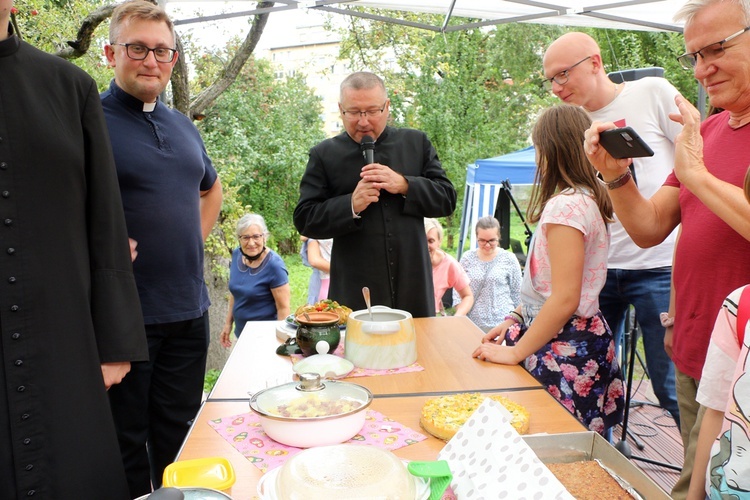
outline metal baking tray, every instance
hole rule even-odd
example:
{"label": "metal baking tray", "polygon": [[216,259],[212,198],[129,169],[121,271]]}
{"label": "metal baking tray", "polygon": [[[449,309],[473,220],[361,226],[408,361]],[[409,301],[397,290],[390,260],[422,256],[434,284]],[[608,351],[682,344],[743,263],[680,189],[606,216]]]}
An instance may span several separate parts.
{"label": "metal baking tray", "polygon": [[523,436],[523,438],[543,463],[564,463],[577,461],[597,459],[637,492],[642,498],[650,500],[661,499],[669,500],[670,496],[660,487],[596,432],[586,432]]}

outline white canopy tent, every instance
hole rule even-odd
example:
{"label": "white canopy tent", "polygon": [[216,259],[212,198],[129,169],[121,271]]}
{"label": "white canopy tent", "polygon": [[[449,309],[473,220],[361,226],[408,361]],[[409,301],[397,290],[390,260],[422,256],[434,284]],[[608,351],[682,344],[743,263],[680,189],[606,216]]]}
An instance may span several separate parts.
{"label": "white canopy tent", "polygon": [[[217,15],[175,20],[175,24],[185,24],[236,17],[243,17],[266,12],[280,12],[306,9],[361,17],[395,23],[438,32],[446,32],[484,26],[489,26],[514,22],[526,22],[572,26],[682,32],[682,25],[672,21],[675,12],[684,4],[686,0],[601,0],[602,3],[593,5],[585,0],[563,0],[559,2],[546,2],[530,0],[300,0],[279,0],[270,8],[258,9],[255,2],[248,1],[232,2],[235,12],[226,12]],[[402,20],[399,12],[422,12],[443,15],[443,21],[439,26]],[[381,9],[381,14],[374,14],[351,11],[351,5]],[[164,4],[186,3],[195,1],[206,2],[207,0],[161,0]],[[470,23],[460,23],[452,21],[457,17],[477,20]],[[208,0],[215,3],[221,0]]]}

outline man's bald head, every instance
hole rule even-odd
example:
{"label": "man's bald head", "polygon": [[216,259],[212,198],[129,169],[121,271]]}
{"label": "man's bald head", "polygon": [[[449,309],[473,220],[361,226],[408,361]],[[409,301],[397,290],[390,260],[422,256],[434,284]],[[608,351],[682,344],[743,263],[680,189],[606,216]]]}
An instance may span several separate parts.
{"label": "man's bald head", "polygon": [[[589,56],[598,55],[601,59],[600,49],[596,41],[592,37],[587,34],[579,32],[571,32],[563,35],[553,42],[546,50],[543,58],[543,62],[546,74],[548,64],[551,66],[562,65],[561,71],[583,58]],[[568,64],[569,60],[573,61]]]}
{"label": "man's bald head", "polygon": [[551,83],[551,89],[556,96],[566,103],[582,106],[589,111],[595,111],[608,104],[614,97],[616,90],[603,68],[600,49],[596,41],[589,35],[579,32],[571,32],[563,35],[553,42],[546,50],[543,57],[544,79],[554,79]]}

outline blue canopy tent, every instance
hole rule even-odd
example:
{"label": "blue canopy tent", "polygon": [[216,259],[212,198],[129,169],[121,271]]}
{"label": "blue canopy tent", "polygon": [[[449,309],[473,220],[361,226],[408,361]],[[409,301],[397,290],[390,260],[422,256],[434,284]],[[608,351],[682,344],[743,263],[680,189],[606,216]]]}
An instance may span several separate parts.
{"label": "blue canopy tent", "polygon": [[487,215],[495,215],[500,195],[505,189],[502,183],[507,180],[511,185],[526,185],[533,184],[536,167],[534,146],[530,146],[524,149],[501,156],[485,159],[476,160],[473,164],[468,165],[467,170],[465,192],[460,228],[458,258],[460,259],[467,235],[471,238],[470,248],[476,248],[476,235],[473,229],[478,219]]}

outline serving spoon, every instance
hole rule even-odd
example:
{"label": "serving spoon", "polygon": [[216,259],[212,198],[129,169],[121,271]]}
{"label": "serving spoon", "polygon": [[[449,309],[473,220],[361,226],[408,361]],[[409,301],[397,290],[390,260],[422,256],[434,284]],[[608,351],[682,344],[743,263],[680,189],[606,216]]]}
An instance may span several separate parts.
{"label": "serving spoon", "polygon": [[368,287],[363,287],[362,291],[364,298],[369,314],[369,321],[373,321],[372,311],[370,297],[370,292]]}

